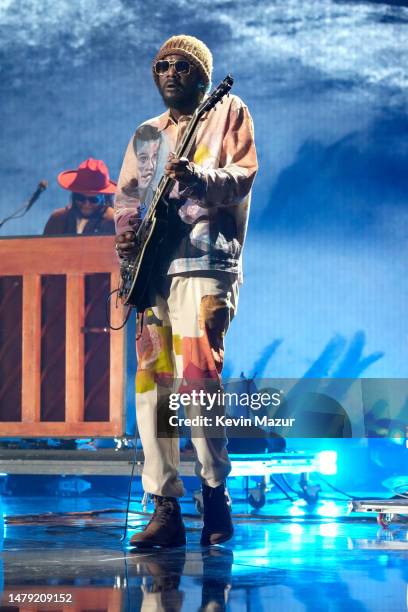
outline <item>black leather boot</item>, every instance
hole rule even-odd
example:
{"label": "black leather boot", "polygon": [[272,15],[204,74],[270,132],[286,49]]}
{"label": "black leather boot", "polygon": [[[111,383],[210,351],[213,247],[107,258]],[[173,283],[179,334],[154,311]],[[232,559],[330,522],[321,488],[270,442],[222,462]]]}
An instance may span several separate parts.
{"label": "black leather boot", "polygon": [[215,488],[203,484],[202,488],[204,511],[204,525],[202,531],[200,543],[205,546],[215,544],[219,544],[228,540],[232,537],[234,531],[232,521],[230,509],[224,483]]}
{"label": "black leather boot", "polygon": [[175,547],[184,546],[186,543],[185,529],[182,518],[179,504],[176,498],[172,497],[153,496],[155,508],[154,512],[149,522],[142,532],[134,534],[130,540],[130,545],[140,548],[148,548],[156,546],[163,547]]}

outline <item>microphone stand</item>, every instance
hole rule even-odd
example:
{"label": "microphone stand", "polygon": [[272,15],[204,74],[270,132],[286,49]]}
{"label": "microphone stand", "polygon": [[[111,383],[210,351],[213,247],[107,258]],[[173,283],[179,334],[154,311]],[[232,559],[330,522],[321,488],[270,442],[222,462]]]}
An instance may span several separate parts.
{"label": "microphone stand", "polygon": [[37,189],[27,201],[10,215],[6,217],[0,221],[0,228],[6,223],[10,220],[20,218],[24,216],[30,209],[35,202],[39,197],[43,191],[47,188],[48,184],[47,181],[43,180],[38,185]]}

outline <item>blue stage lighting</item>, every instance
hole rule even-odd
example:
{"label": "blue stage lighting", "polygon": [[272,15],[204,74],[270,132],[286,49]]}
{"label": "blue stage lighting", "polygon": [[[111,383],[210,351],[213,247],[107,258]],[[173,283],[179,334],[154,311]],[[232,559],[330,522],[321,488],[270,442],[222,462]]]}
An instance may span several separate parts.
{"label": "blue stage lighting", "polygon": [[329,517],[333,518],[341,515],[342,511],[336,502],[332,501],[323,501],[321,505],[317,510],[317,514],[323,517]]}
{"label": "blue stage lighting", "polygon": [[337,474],[337,452],[333,450],[326,450],[318,452],[316,457],[317,463],[317,471],[325,475],[333,475]]}

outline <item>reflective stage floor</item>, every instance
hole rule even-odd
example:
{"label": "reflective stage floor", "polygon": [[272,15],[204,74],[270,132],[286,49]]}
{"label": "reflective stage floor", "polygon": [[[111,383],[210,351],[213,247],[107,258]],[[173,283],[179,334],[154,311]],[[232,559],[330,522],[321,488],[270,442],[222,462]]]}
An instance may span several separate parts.
{"label": "reflective stage floor", "polygon": [[[120,541],[124,519],[123,502],[99,496],[94,498],[3,498],[3,512],[6,516],[0,561],[1,610],[93,610],[114,612],[122,610],[178,610],[289,611],[376,611],[406,611],[408,572],[408,524],[395,522],[388,530],[380,529],[372,518],[344,516],[346,504],[320,504],[310,514],[286,501],[268,504],[255,515],[245,503],[233,507],[237,516],[235,537],[224,546],[203,548],[199,544],[200,520],[191,501],[182,505],[187,527],[188,544],[186,549],[158,550],[139,552],[130,549]],[[146,522],[146,516],[137,513],[142,507],[135,503],[129,518],[129,536]]]}

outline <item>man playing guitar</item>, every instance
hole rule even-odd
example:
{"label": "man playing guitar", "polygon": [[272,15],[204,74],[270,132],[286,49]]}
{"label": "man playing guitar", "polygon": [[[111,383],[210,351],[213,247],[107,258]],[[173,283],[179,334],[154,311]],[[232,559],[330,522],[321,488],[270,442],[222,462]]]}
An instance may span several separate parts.
{"label": "man playing guitar", "polygon": [[[248,219],[251,189],[257,170],[252,119],[245,104],[236,96],[229,96],[202,117],[187,157],[177,157],[175,153],[194,112],[205,97],[210,85],[212,70],[212,54],[203,42],[191,36],[180,35],[172,37],[164,43],[153,61],[153,77],[168,111],[140,125],[130,140],[121,169],[115,201],[116,247],[121,260],[131,260],[137,251],[136,232],[162,175],[173,178],[173,185],[166,204],[168,229],[148,290],[151,305],[138,315],[136,394],[137,420],[145,457],[142,481],[145,492],[153,495],[155,511],[144,531],[134,535],[129,543],[139,547],[163,546],[170,547],[185,545],[186,539],[178,499],[185,492],[178,473],[179,447],[177,438],[157,436],[157,419],[162,389],[171,380],[209,380],[220,386],[224,354],[224,336],[237,308],[239,285],[242,281],[242,254]],[[230,468],[225,437],[191,436],[197,457],[196,472],[201,479],[204,505],[204,525],[201,537],[201,545],[218,544],[232,538],[233,530],[225,483]]]}

